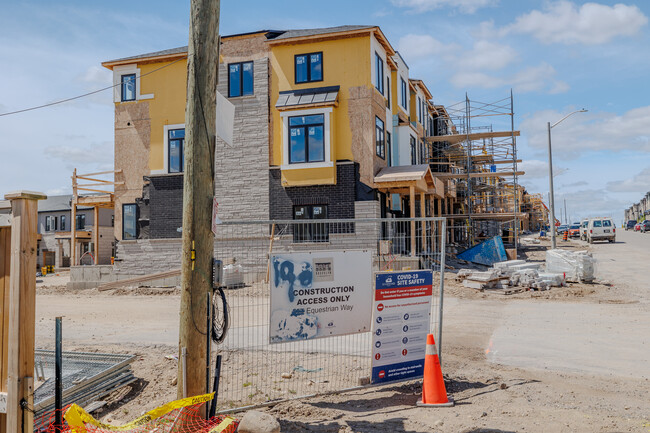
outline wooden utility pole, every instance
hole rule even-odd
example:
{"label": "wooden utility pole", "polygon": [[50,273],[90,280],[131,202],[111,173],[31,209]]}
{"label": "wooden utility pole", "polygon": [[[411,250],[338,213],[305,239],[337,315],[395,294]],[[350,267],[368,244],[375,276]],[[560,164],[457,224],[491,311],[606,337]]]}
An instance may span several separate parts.
{"label": "wooden utility pole", "polygon": [[[11,200],[12,211],[10,279],[9,290],[9,309],[2,312],[8,322],[7,337],[7,390],[6,433],[33,432],[33,384],[34,362],[36,278],[37,220],[37,201],[47,197],[39,192],[20,191],[6,194],[4,199]],[[24,400],[26,409],[21,404]]]}
{"label": "wooden utility pole", "polygon": [[[214,174],[216,127],[216,95],[219,61],[218,33],[220,0],[191,0],[189,45],[188,43],[186,120],[183,205],[180,326],[179,345],[179,360],[184,347],[187,351],[186,364],[179,362],[177,394],[181,398],[185,389],[188,397],[207,393],[206,384],[206,317],[207,311],[206,298],[212,287],[212,268],[214,236],[211,230],[212,208],[214,193]],[[183,383],[183,368],[185,372],[186,383]]]}

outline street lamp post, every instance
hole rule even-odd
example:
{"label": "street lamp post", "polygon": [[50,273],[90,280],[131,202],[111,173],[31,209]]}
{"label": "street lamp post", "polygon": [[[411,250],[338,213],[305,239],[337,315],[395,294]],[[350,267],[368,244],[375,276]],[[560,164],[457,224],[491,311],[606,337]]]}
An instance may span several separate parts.
{"label": "street lamp post", "polygon": [[548,135],[548,146],[549,168],[549,177],[550,207],[550,213],[549,217],[550,221],[549,229],[551,233],[551,242],[552,250],[556,248],[555,218],[555,209],[553,179],[552,154],[551,135],[551,129],[572,115],[578,113],[586,112],[589,110],[581,109],[570,113],[558,121],[553,124],[547,121]]}

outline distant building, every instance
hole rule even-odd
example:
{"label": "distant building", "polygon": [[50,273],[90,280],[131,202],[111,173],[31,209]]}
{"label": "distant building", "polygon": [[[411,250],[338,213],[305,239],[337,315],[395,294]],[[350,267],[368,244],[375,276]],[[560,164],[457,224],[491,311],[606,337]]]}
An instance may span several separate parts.
{"label": "distant building", "polygon": [[[38,228],[39,238],[37,246],[37,263],[39,267],[47,265],[63,268],[70,266],[71,236],[71,195],[63,195],[59,196],[50,196],[46,199],[38,201]],[[94,222],[93,209],[89,207],[78,207],[75,224],[77,235],[76,256],[79,264],[110,264],[114,246],[113,229],[113,209],[99,209],[99,257],[93,257],[92,237]]]}

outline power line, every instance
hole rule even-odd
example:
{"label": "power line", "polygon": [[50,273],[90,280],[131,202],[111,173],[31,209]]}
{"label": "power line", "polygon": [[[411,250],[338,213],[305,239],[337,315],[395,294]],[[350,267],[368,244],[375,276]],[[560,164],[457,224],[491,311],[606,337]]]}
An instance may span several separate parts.
{"label": "power line", "polygon": [[[93,91],[80,95],[64,99],[41,105],[6,113],[0,113],[0,117],[12,115],[35,110],[52,106],[79,99],[95,94],[117,87],[122,85],[122,83],[118,83],[113,85]],[[183,60],[185,58],[180,58],[166,65],[162,66],[147,73],[137,76],[136,79],[149,75]]]}

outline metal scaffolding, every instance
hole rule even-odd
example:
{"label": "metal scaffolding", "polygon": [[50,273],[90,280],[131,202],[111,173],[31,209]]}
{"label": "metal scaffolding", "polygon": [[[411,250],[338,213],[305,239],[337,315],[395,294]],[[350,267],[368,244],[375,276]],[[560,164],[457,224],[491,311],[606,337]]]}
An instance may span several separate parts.
{"label": "metal scaffolding", "polygon": [[507,98],[488,103],[471,100],[467,95],[464,101],[443,107],[435,106],[437,114],[433,136],[427,138],[430,158],[429,162],[436,177],[456,180],[457,201],[447,213],[450,228],[453,232],[452,238],[461,245],[470,246],[496,235],[501,235],[509,248],[517,249],[519,232],[522,228],[522,219],[526,216],[522,211],[521,206],[524,190],[518,183],[518,177],[524,173],[518,170],[516,138],[520,133],[514,129],[514,101],[512,91]]}

